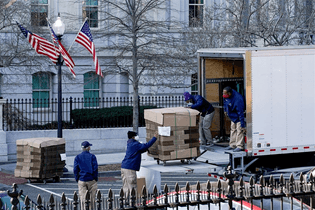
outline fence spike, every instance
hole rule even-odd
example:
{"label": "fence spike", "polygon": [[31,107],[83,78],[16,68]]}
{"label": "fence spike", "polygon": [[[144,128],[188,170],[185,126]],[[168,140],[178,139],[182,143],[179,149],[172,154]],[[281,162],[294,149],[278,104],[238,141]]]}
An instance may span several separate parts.
{"label": "fence spike", "polygon": [[272,175],[271,174],[269,181],[270,193],[269,193],[271,196],[274,195],[274,191],[273,193],[274,187],[274,179]]}
{"label": "fence spike", "polygon": [[147,192],[146,187],[147,186],[143,185],[141,194],[143,195],[141,195],[142,201],[142,207],[146,206],[147,196]]}
{"label": "fence spike", "polygon": [[186,202],[189,202],[190,186],[189,182],[186,182],[185,191],[186,189]]}
{"label": "fence spike", "polygon": [[[96,198],[97,208],[98,210],[102,210],[101,209],[102,198],[101,200],[102,196],[100,190],[98,189],[96,193],[96,196],[97,200]],[[92,205],[94,205],[93,203]]]}
{"label": "fence spike", "polygon": [[42,199],[40,195],[41,194],[38,194],[37,199],[37,209],[41,210],[43,206],[42,203]]}
{"label": "fence spike", "polygon": [[49,202],[48,207],[49,205],[49,210],[54,210],[55,204],[55,203],[54,199],[53,194],[50,194]]}
{"label": "fence spike", "polygon": [[113,209],[113,202],[112,204],[113,200],[113,193],[111,188],[110,187],[108,194],[108,200],[107,198],[108,204],[108,209]]}
{"label": "fence spike", "polygon": [[254,187],[254,180],[253,176],[251,176],[249,182],[250,186],[249,189],[250,187],[249,194],[249,199],[252,199],[254,196],[254,189],[253,191]]}
{"label": "fence spike", "polygon": [[310,186],[310,190],[308,191],[313,192],[313,188],[314,180],[313,174],[311,171],[309,180]]}
{"label": "fence spike", "polygon": [[197,195],[197,202],[200,202],[200,190],[201,188],[200,183],[198,180],[196,185]]}
{"label": "fence spike", "polygon": [[136,199],[136,191],[134,187],[133,187],[131,191],[131,207],[135,207]]}
{"label": "fence spike", "polygon": [[74,210],[77,210],[78,206],[78,202],[79,204],[78,200],[78,196],[76,191],[74,191],[73,200],[73,204]]}
{"label": "fence spike", "polygon": [[294,178],[293,173],[290,174],[289,183],[289,189],[288,196],[293,196],[294,194]]}
{"label": "fence spike", "polygon": [[157,202],[158,192],[156,184],[155,184],[153,188],[153,202],[154,200],[153,204],[156,205],[157,205]]}
{"label": "fence spike", "polygon": [[240,185],[239,190],[240,188],[239,194],[239,198],[242,199],[244,198],[244,190],[245,186],[244,188],[244,182],[242,176],[240,179]]}
{"label": "fence spike", "polygon": [[304,178],[302,173],[301,171],[299,178],[300,182],[299,185],[300,185],[299,189],[299,193],[303,193],[304,191],[303,187],[304,189]]}
{"label": "fence spike", "polygon": [[168,193],[168,185],[166,183],[164,186],[163,192],[164,190],[164,193]]}
{"label": "fence spike", "polygon": [[211,191],[211,184],[209,180],[208,180],[206,184],[207,194],[207,200],[209,201],[211,198],[211,193],[210,195]]}
{"label": "fence spike", "polygon": [[[67,201],[66,197],[64,192],[63,192],[61,197],[61,201],[60,205],[62,208],[60,209],[65,210],[67,205],[67,204],[66,200]],[[87,208],[86,210],[88,210]]]}
{"label": "fence spike", "polygon": [[179,202],[179,194],[180,188],[178,183],[176,181],[175,188],[175,204],[178,204]]}
{"label": "fence spike", "polygon": [[163,189],[164,193],[164,203],[167,204],[168,202],[168,187],[166,183],[164,186],[164,191]]}
{"label": "fence spike", "polygon": [[[29,210],[30,208],[30,200],[28,196],[26,196],[24,200],[25,208],[25,210]],[[0,198],[0,209],[2,209],[1,204],[2,203]]]}
{"label": "fence spike", "polygon": [[[124,201],[124,193],[123,188],[121,188],[119,194],[119,203],[120,209],[123,209]],[[125,199],[127,199],[126,197]]]}

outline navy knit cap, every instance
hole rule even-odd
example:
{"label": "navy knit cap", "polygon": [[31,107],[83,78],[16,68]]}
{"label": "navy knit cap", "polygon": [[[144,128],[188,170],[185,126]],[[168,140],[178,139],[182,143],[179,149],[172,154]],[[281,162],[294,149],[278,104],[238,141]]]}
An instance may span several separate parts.
{"label": "navy knit cap", "polygon": [[192,99],[192,95],[188,92],[184,92],[184,94],[183,94],[185,98],[185,101]]}
{"label": "navy knit cap", "polygon": [[128,139],[130,139],[135,136],[137,136],[137,133],[132,131],[128,131]]}

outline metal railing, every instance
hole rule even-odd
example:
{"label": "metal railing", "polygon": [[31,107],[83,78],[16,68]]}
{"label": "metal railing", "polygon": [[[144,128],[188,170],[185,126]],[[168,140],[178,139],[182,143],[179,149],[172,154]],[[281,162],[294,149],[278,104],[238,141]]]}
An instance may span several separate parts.
{"label": "metal railing", "polygon": [[[312,198],[315,194],[314,187],[314,179],[311,173],[307,180],[301,173],[299,180],[294,180],[292,173],[289,180],[284,180],[282,174],[277,181],[271,176],[267,184],[261,175],[259,184],[255,184],[252,177],[248,183],[244,183],[242,179],[238,182],[233,181],[236,175],[229,169],[224,174],[228,181],[222,181],[202,183],[197,182],[197,184],[192,186],[187,182],[186,186],[182,188],[176,183],[174,191],[170,192],[169,188],[166,184],[162,193],[159,193],[156,186],[154,186],[153,193],[148,195],[145,185],[142,189],[141,195],[137,196],[135,189],[131,190],[130,197],[126,199],[122,188],[119,195],[115,195],[110,188],[106,196],[97,190],[95,202],[92,209],[102,210],[121,209],[148,209],[185,208],[188,210],[190,206],[195,206],[199,209],[236,209],[254,209],[258,206],[262,209],[266,208],[271,209],[296,209],[297,205],[299,209],[313,209]],[[57,202],[51,193],[48,202],[43,202],[41,195],[38,195],[36,204],[32,204],[27,195],[24,199],[25,209],[47,209],[51,210],[58,209],[64,210],[66,209],[75,210],[80,209],[80,201],[76,192],[74,192],[73,199],[67,198],[63,192],[60,203]],[[13,186],[13,192],[7,191],[11,199],[11,203],[16,210],[18,206],[18,197],[22,195],[22,192],[17,192],[17,187],[15,183]],[[86,210],[90,210],[90,196],[88,192],[85,195],[84,206]],[[0,210],[4,206],[0,201]],[[269,201],[268,206],[266,206],[266,201]]]}
{"label": "metal railing", "polygon": [[[7,99],[3,109],[3,127],[5,131],[36,130],[40,130],[57,129],[58,110],[57,109],[57,99],[38,100],[30,99]],[[76,128],[85,128],[108,127],[128,127],[132,126],[132,117],[118,118],[113,120],[120,123],[104,123],[100,125],[90,124],[79,126],[74,124],[71,113],[76,109],[98,109],[114,107],[131,106],[132,108],[133,101],[132,97],[110,97],[93,99],[81,98],[73,98],[71,97],[62,99],[62,110],[63,128],[69,129]],[[184,96],[152,96],[150,97],[139,97],[139,106],[155,106],[159,108],[185,106]],[[139,119],[140,126],[144,126],[145,123],[142,115]]]}

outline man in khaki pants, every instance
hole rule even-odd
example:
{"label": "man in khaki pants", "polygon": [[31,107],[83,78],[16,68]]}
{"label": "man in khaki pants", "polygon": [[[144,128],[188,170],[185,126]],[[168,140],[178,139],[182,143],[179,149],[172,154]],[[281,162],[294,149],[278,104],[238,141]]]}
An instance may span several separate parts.
{"label": "man in khaki pants", "polygon": [[224,107],[224,111],[225,115],[229,117],[231,121],[230,141],[229,145],[230,146],[225,149],[228,150],[232,150],[233,148],[233,152],[239,152],[244,150],[244,142],[246,127],[245,129],[244,110],[244,102],[243,97],[241,94],[234,90],[230,87],[226,87],[223,89]]}
{"label": "man in khaki pants", "polygon": [[144,144],[140,143],[139,141],[139,137],[137,133],[132,131],[128,131],[127,135],[128,137],[126,154],[122,162],[121,169],[121,175],[123,183],[123,190],[125,194],[125,204],[128,204],[129,202],[128,198],[133,187],[136,191],[137,189],[137,178],[136,171],[140,171],[141,161],[141,154],[145,152],[154,144],[157,139],[158,132],[154,132],[154,137],[148,142]]}
{"label": "man in khaki pants", "polygon": [[90,203],[89,208],[90,210],[94,210],[96,193],[97,189],[98,173],[98,165],[97,160],[95,155],[90,153],[90,146],[93,146],[88,141],[84,141],[81,145],[82,151],[82,153],[81,153],[75,157],[74,163],[74,167],[73,171],[74,173],[75,179],[78,183],[79,193],[81,204],[81,210],[85,210],[85,195],[87,191],[90,193]]}

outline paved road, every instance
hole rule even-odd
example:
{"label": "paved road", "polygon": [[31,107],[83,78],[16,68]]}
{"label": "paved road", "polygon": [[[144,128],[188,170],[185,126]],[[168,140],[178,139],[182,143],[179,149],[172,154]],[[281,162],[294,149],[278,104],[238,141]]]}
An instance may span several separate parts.
{"label": "paved road", "polygon": [[[64,192],[69,201],[72,201],[74,191],[78,191],[77,184],[73,178],[62,178],[61,182],[55,183],[48,180],[46,184],[35,182],[20,184],[18,190],[23,190],[24,195],[28,195],[30,199],[36,202],[39,193],[44,201],[48,201],[51,193],[55,198],[60,201],[61,196],[63,192]],[[165,184],[167,184],[170,191],[173,191],[175,186],[176,182],[182,187],[186,186],[186,182],[188,182],[192,185],[196,184],[198,180],[201,183],[205,183],[209,180],[211,181],[215,181],[215,179],[211,178],[206,174],[193,174],[177,173],[167,172],[165,173],[161,173],[161,192],[163,189]],[[103,196],[107,196],[109,189],[113,190],[114,194],[118,196],[119,192],[122,187],[122,183],[119,171],[107,177],[100,177],[98,184],[98,189],[100,189]]]}

